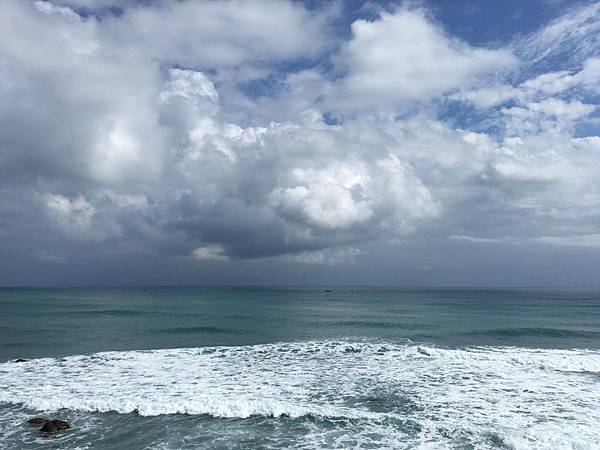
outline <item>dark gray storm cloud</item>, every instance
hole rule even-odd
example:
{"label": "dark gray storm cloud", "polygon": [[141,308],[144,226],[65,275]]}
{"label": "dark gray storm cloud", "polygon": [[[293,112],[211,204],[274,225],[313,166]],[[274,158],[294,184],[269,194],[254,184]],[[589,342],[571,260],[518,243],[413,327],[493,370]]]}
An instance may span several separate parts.
{"label": "dark gray storm cloud", "polygon": [[[595,284],[585,267],[600,260],[600,141],[596,104],[600,83],[600,6],[594,2],[559,16],[540,29],[503,46],[475,47],[450,35],[426,8],[402,5],[376,11],[375,20],[354,20],[349,37],[338,37],[334,24],[344,12],[340,3],[309,9],[296,1],[198,2],[25,1],[9,0],[1,5],[0,29],[0,284],[296,283],[557,284],[562,254],[578,262],[574,284]],[[483,277],[481,266],[495,272]]]}

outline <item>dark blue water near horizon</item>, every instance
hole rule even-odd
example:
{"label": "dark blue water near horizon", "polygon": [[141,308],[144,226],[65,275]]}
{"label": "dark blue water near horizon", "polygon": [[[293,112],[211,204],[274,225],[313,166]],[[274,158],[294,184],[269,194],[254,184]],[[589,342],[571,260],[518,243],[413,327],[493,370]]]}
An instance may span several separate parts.
{"label": "dark blue water near horizon", "polygon": [[[352,287],[315,288],[251,287],[152,287],[123,289],[26,289],[0,288],[0,436],[0,448],[592,448],[596,448],[600,417],[600,290],[546,289],[435,289]],[[75,429],[50,438],[22,424],[28,417],[45,413],[71,420]],[[15,358],[26,358],[26,363],[14,363]]]}

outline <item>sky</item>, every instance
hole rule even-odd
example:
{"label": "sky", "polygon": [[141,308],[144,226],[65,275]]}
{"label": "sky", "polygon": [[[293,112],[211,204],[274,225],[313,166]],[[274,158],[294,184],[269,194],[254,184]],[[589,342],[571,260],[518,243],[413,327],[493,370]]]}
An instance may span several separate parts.
{"label": "sky", "polygon": [[0,6],[0,286],[293,285],[344,285],[600,287],[600,2],[545,0],[491,2],[483,0],[431,1],[323,1],[3,0]]}

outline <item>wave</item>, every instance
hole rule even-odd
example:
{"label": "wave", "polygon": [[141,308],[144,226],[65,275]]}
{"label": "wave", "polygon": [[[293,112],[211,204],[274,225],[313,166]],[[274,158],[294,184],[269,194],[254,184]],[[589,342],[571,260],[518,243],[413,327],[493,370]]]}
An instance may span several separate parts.
{"label": "wave", "polygon": [[56,358],[43,358],[17,364],[10,362],[0,364],[0,403],[22,406],[41,411],[68,411],[133,413],[142,416],[181,414],[243,419],[255,416],[295,420],[308,417],[345,421],[363,426],[410,421],[421,442],[432,434],[439,435],[441,430],[460,430],[466,436],[488,436],[493,432],[509,446],[518,448],[538,441],[541,448],[568,448],[571,436],[592,443],[600,426],[600,386],[598,378],[588,374],[600,372],[600,351],[582,350],[533,349],[510,347],[477,347],[454,349],[384,341],[311,341],[234,347],[218,347],[112,352]]}
{"label": "wave", "polygon": [[522,328],[505,328],[482,330],[477,330],[465,333],[463,335],[476,336],[486,336],[506,338],[517,337],[524,337],[528,336],[537,337],[566,338],[596,338],[600,337],[600,332],[588,331],[581,331],[566,329],[531,327],[524,327]]}
{"label": "wave", "polygon": [[331,320],[327,321],[320,322],[320,326],[331,327],[329,326],[338,327],[363,328],[370,329],[387,329],[410,330],[418,330],[426,328],[431,328],[431,326],[426,324],[390,321],[364,320]]}

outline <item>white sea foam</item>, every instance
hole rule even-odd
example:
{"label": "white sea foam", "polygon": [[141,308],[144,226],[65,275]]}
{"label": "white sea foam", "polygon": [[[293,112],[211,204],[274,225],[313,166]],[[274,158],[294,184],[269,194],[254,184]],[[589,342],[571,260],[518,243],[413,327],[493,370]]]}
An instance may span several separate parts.
{"label": "white sea foam", "polygon": [[[481,448],[498,444],[515,448],[595,448],[600,431],[600,351],[559,350],[489,347],[450,349],[381,342],[339,342],[327,341],[231,347],[97,353],[93,355],[0,364],[0,402],[45,411],[65,409],[78,411],[136,413],[146,416],[166,414],[207,414],[215,417],[244,418],[252,416],[293,417],[309,416],[355,427],[353,435],[372,440],[371,445],[394,447],[393,442],[411,442],[423,448],[464,441]],[[317,426],[305,436],[306,442],[319,443],[324,431]],[[342,435],[340,445],[353,446],[347,435]]]}

